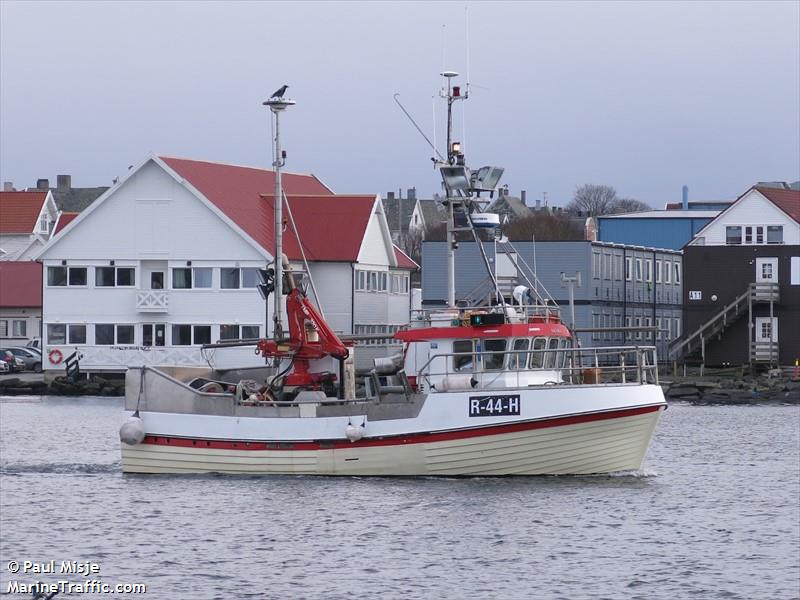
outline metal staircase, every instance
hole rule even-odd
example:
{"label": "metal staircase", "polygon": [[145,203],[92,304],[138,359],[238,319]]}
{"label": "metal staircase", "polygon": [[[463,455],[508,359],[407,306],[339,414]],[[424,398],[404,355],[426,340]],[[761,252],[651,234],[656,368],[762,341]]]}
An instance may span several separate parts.
{"label": "metal staircase", "polygon": [[[745,292],[724,307],[696,330],[684,337],[676,340],[669,347],[669,358],[674,361],[685,360],[699,352],[704,364],[706,342],[715,338],[719,339],[725,330],[745,314],[752,322],[752,306],[757,304],[774,303],[779,303],[779,287],[777,283],[750,283]],[[767,341],[751,341],[750,354],[750,362],[773,362],[777,357],[778,343]]]}

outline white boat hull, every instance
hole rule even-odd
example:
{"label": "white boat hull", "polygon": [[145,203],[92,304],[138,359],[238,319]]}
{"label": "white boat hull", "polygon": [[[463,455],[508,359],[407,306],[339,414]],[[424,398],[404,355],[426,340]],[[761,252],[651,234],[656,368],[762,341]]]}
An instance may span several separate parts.
{"label": "white boat hull", "polygon": [[235,439],[218,439],[148,435],[144,442],[134,446],[122,445],[122,467],[126,473],[200,473],[395,476],[477,476],[605,473],[640,469],[658,419],[667,405],[662,403],[540,418],[534,420],[506,422],[432,433],[405,434],[363,439],[351,444],[345,440],[281,442]]}

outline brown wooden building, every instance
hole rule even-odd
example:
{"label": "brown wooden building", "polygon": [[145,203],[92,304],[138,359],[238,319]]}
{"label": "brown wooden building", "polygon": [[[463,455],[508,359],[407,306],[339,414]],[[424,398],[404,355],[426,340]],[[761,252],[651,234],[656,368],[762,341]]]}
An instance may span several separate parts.
{"label": "brown wooden building", "polygon": [[692,241],[684,247],[683,334],[670,348],[670,357],[681,362],[695,362],[709,366],[742,365],[793,365],[800,357],[800,192],[784,187],[753,186],[695,235]]}

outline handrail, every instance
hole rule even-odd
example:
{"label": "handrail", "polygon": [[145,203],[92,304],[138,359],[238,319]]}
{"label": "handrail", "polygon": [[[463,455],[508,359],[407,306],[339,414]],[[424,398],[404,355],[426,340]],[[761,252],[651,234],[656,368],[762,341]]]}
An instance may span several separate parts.
{"label": "handrail", "polygon": [[[658,383],[656,346],[605,346],[580,348],[576,347],[564,348],[542,349],[452,352],[433,355],[417,370],[419,379],[425,379],[430,386],[431,379],[452,375],[494,375],[499,376],[505,373],[517,374],[518,383],[520,373],[545,373],[555,371],[566,375],[573,384],[576,374],[583,374],[587,367],[603,372],[621,375],[621,383],[627,383],[630,375],[635,373],[635,381],[640,384],[651,383]],[[525,360],[523,365],[514,368],[509,367],[505,358],[501,369],[484,370],[476,368],[484,356],[501,354],[510,356],[515,355],[547,354],[555,352],[556,358],[551,361],[551,366],[544,366],[547,362],[543,355],[541,361],[542,367],[528,368],[529,361]],[[451,367],[453,357],[473,357],[473,367],[469,370],[459,371]],[[432,371],[433,363],[438,360],[444,363],[444,371]],[[635,361],[628,363],[625,357],[630,354],[635,354]],[[607,364],[608,359],[617,359],[617,363]]]}
{"label": "handrail", "polygon": [[675,340],[669,344],[669,353],[671,357],[676,357],[681,349],[687,346],[693,341],[702,336],[720,321],[727,322],[728,312],[736,308],[738,313],[739,304],[751,297],[756,297],[757,292],[764,288],[773,296],[778,289],[778,285],[774,283],[765,282],[763,283],[752,283],[748,284],[747,290],[727,305],[714,315],[692,334],[682,340]]}

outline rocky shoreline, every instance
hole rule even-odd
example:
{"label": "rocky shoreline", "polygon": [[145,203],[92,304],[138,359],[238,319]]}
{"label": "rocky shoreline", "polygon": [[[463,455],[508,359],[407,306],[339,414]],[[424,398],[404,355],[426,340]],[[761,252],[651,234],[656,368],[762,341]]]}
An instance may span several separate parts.
{"label": "rocky shoreline", "polygon": [[665,377],[660,381],[667,400],[683,402],[699,405],[743,405],[766,404],[800,404],[800,378],[787,376],[781,370],[777,369],[757,376],[743,375],[722,375],[699,377],[682,377],[669,380]]}
{"label": "rocky shoreline", "polygon": [[25,380],[14,377],[0,379],[0,395],[44,395],[77,396],[89,395],[94,396],[125,396],[125,383],[123,379],[117,380],[108,379],[98,376],[93,376],[87,379],[80,379],[74,382],[65,376],[60,376],[47,383],[43,379]]}

